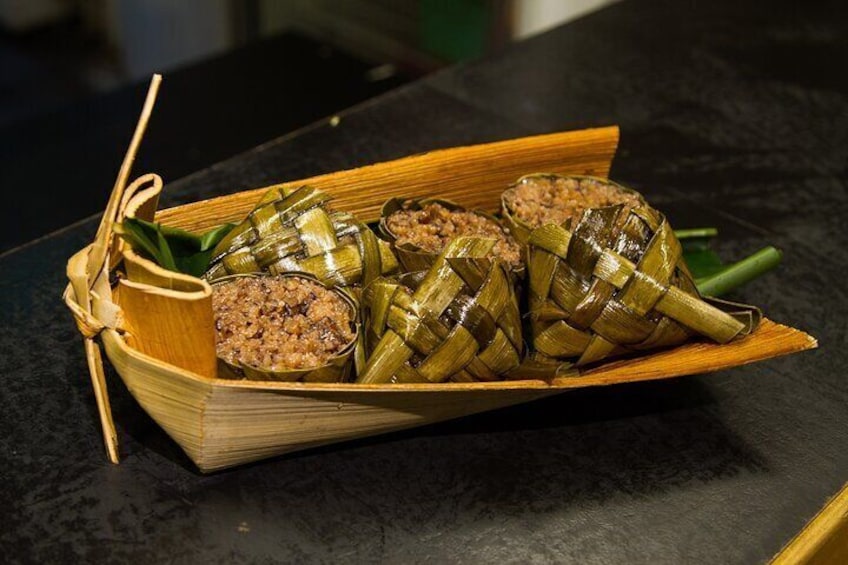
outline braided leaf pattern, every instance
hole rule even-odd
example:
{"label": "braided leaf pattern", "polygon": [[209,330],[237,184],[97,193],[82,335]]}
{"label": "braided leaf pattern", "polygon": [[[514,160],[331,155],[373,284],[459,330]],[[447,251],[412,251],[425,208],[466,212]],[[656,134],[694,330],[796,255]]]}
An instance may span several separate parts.
{"label": "braided leaf pattern", "polygon": [[367,321],[365,339],[370,356],[357,381],[363,383],[403,382],[488,381],[497,380],[520,364],[523,348],[520,314],[510,274],[503,263],[488,256],[494,244],[490,239],[461,237],[452,241],[438,257],[428,271],[407,274],[397,278],[380,278],[366,288],[363,294],[363,306]]}

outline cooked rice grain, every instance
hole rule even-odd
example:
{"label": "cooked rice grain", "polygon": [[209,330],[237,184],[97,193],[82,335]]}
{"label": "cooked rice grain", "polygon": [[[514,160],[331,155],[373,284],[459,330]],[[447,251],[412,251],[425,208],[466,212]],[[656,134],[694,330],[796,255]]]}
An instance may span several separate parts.
{"label": "cooked rice grain", "polygon": [[618,204],[623,204],[628,207],[637,207],[640,203],[639,197],[623,190],[616,186],[594,179],[545,176],[529,176],[505,192],[504,197],[505,203],[512,214],[533,228],[552,223],[558,225],[570,218],[578,218],[586,209],[603,207]]}
{"label": "cooked rice grain", "polygon": [[493,250],[494,255],[507,263],[514,269],[521,266],[521,256],[520,247],[508,231],[492,219],[481,214],[469,211],[453,211],[437,203],[428,203],[421,210],[401,209],[388,216],[386,224],[391,233],[396,237],[396,245],[410,244],[428,252],[440,253],[450,241],[460,236],[478,236],[497,240]]}
{"label": "cooked rice grain", "polygon": [[342,351],[354,338],[351,306],[332,291],[313,281],[299,277],[240,277],[213,287],[212,301],[215,320],[217,354],[233,365],[245,364],[252,367],[273,371],[320,367]]}

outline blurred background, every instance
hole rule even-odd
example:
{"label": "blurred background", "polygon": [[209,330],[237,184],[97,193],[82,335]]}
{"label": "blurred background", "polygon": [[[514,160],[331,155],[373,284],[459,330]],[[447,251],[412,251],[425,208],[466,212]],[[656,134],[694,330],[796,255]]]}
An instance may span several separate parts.
{"label": "blurred background", "polygon": [[6,204],[0,230],[0,253],[102,210],[134,126],[150,74],[161,71],[166,79],[135,172],[157,171],[168,182],[457,62],[484,56],[520,39],[541,32],[601,8],[612,0],[0,0],[0,184]]}

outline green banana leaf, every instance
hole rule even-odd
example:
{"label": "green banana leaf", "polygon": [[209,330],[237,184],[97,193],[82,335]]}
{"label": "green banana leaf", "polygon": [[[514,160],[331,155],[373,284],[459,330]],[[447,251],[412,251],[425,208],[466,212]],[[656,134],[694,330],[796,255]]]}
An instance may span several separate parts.
{"label": "green banana leaf", "polygon": [[135,218],[125,218],[123,222],[115,227],[115,231],[137,251],[154,261],[164,268],[198,277],[202,275],[208,267],[215,247],[235,226],[235,224],[224,224],[202,234],[195,234],[176,228]]}
{"label": "green banana leaf", "polygon": [[683,257],[694,279],[699,292],[706,296],[717,297],[728,293],[773,269],[779,264],[782,258],[782,252],[770,245],[737,262],[725,263],[710,245],[719,232],[714,228],[693,228],[695,229],[676,230],[675,233],[683,248]]}

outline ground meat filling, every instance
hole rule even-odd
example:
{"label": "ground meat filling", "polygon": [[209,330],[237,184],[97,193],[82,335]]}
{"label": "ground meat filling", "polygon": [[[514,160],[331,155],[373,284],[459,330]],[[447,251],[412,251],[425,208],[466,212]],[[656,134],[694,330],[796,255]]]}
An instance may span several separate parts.
{"label": "ground meat filling", "polygon": [[638,196],[624,191],[617,187],[594,179],[582,179],[554,177],[528,177],[504,193],[504,199],[507,207],[514,216],[522,220],[534,228],[547,224],[562,224],[567,218],[578,218],[586,209],[603,207],[618,204],[624,204],[628,207],[637,207],[640,203]]}
{"label": "ground meat filling", "polygon": [[453,211],[437,203],[429,203],[419,210],[401,209],[389,215],[385,225],[396,238],[396,245],[410,244],[428,252],[439,253],[455,238],[461,236],[478,236],[497,240],[493,250],[494,255],[515,268],[521,266],[521,256],[520,247],[508,231],[492,219],[480,214],[468,211]]}
{"label": "ground meat filling", "polygon": [[300,277],[239,277],[226,283],[213,286],[212,300],[216,332],[216,345],[218,356],[234,365],[243,364],[272,371],[321,367],[350,344],[354,337],[351,307],[341,297],[317,283]]}

